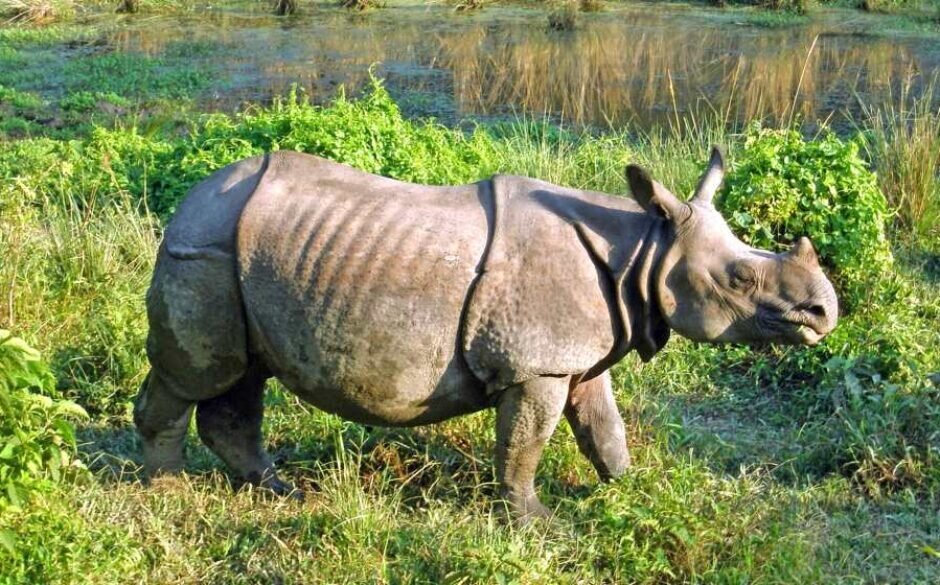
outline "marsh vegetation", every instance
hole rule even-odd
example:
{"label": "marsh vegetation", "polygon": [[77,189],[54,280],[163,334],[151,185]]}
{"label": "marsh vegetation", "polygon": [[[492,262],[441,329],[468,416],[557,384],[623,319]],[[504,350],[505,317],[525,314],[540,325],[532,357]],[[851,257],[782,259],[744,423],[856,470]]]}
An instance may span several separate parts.
{"label": "marsh vegetation", "polygon": [[[576,29],[552,35],[544,8],[492,6],[457,17],[450,6],[389,8],[354,17],[333,4],[290,17],[290,28],[258,2],[204,12],[128,17],[109,14],[70,24],[0,29],[0,583],[346,582],[935,583],[940,579],[940,393],[932,378],[940,369],[940,117],[937,30],[851,10],[771,29],[734,23],[744,16],[674,7],[660,14],[621,5],[579,15]],[[558,511],[556,521],[520,531],[506,525],[493,505],[492,414],[486,413],[414,430],[371,429],[322,414],[273,384],[267,395],[266,440],[290,478],[310,494],[302,504],[231,484],[215,458],[194,439],[185,476],[142,486],[130,404],[146,372],[144,296],[163,227],[188,188],[223,165],[273,148],[311,152],[383,175],[426,184],[463,184],[498,172],[522,174],[570,186],[624,194],[624,164],[638,161],[678,193],[691,193],[711,144],[724,144],[731,165],[719,206],[739,236],[756,245],[780,249],[798,235],[810,235],[839,289],[844,311],[839,328],[817,348],[707,347],[676,339],[648,365],[630,356],[613,371],[636,465],[622,480],[600,486],[562,423],[539,469],[544,500]],[[882,22],[878,34],[857,34]]]}

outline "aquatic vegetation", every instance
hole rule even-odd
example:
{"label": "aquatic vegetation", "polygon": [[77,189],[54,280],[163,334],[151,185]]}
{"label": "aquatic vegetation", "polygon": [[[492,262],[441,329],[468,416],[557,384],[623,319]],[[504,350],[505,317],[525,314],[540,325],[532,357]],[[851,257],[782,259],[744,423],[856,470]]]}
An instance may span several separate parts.
{"label": "aquatic vegetation", "polygon": [[63,19],[72,16],[75,12],[77,3],[73,0],[0,0],[0,17],[11,23],[20,24],[34,24],[45,23],[57,19]]}

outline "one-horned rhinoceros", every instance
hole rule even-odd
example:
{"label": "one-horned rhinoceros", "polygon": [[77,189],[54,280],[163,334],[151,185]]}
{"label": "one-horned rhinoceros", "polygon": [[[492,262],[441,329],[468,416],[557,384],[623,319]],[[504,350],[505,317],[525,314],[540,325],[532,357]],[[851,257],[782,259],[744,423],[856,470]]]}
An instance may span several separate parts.
{"label": "one-horned rhinoceros", "polygon": [[623,424],[612,393],[608,369],[633,349],[647,361],[665,345],[672,329],[694,341],[814,344],[835,327],[838,302],[809,241],[801,237],[787,253],[775,254],[750,247],[736,239],[710,201],[723,176],[722,156],[716,148],[692,200],[681,201],[636,165],[625,170],[634,199],[566,188],[529,178],[501,175],[459,188],[418,186],[372,175],[313,156],[283,151],[239,162],[218,171],[191,191],[166,229],[147,299],[150,328],[147,349],[152,368],[136,404],[135,420],[143,439],[145,467],[149,474],[179,470],[185,433],[195,407],[199,436],[237,475],[282,493],[292,489],[278,478],[261,442],[262,394],[265,380],[273,376],[306,401],[323,410],[368,425],[408,426],[428,424],[491,407],[496,408],[496,472],[502,496],[521,519],[548,512],[536,496],[533,482],[540,453],[564,413],[581,449],[604,479],[619,476],[630,463]]}

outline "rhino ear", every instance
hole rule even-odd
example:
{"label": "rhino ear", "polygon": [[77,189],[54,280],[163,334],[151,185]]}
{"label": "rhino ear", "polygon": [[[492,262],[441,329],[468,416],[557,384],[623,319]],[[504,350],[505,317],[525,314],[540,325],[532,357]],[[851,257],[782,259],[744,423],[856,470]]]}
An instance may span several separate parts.
{"label": "rhino ear", "polygon": [[724,175],[724,162],[722,152],[717,146],[713,146],[707,169],[701,178],[691,201],[710,205],[715,194],[721,185]]}
{"label": "rhino ear", "polygon": [[789,254],[792,258],[812,267],[819,267],[818,258],[811,242],[807,237],[803,236],[798,239],[791,247]]}
{"label": "rhino ear", "polygon": [[633,197],[647,213],[680,223],[689,215],[690,211],[687,204],[678,199],[662,185],[652,179],[646,171],[637,165],[630,165],[626,166],[626,175],[630,188]]}

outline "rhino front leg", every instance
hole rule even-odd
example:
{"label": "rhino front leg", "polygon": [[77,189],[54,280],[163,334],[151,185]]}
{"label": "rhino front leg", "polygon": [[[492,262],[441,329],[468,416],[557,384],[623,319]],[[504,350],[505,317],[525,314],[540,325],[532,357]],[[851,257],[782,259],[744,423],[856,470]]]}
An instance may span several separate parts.
{"label": "rhino front leg", "polygon": [[543,448],[551,436],[561,416],[568,393],[569,378],[539,378],[507,388],[500,398],[497,407],[496,456],[497,477],[501,497],[506,500],[518,522],[524,524],[534,517],[548,517],[551,512],[538,499],[534,485],[535,473]]}
{"label": "rhino front leg", "polygon": [[263,368],[257,365],[249,368],[246,374],[229,390],[217,397],[199,402],[196,412],[197,427],[200,438],[237,476],[251,484],[269,489],[279,495],[291,494],[300,497],[292,485],[281,480],[277,475],[273,461],[264,448],[262,442],[263,401],[264,385],[268,376]]}
{"label": "rhino front leg", "polygon": [[580,450],[591,462],[604,482],[620,476],[631,463],[631,459],[627,445],[624,423],[615,403],[609,371],[591,380],[578,384],[571,389],[564,411],[575,437]]}

